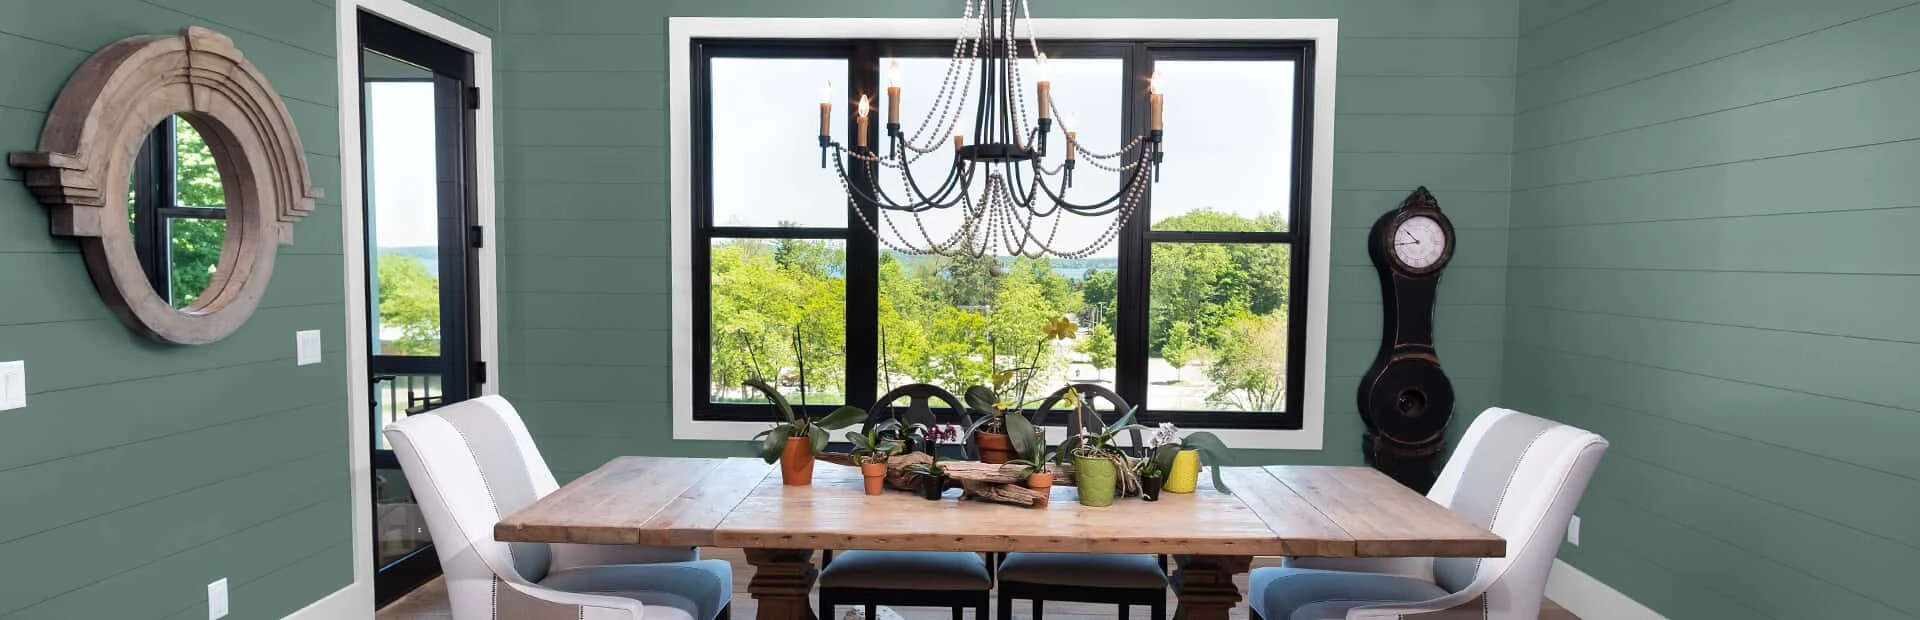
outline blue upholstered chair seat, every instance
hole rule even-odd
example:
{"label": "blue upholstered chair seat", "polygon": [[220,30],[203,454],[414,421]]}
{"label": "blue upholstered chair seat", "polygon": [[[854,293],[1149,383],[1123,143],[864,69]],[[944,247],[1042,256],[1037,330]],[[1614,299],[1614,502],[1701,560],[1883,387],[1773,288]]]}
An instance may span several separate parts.
{"label": "blue upholstered chair seat", "polygon": [[619,596],[638,600],[649,606],[659,605],[684,610],[693,618],[713,618],[730,602],[731,566],[726,560],[702,560],[689,562],[589,566],[554,571],[538,582],[540,586],[565,592]]}
{"label": "blue upholstered chair seat", "polygon": [[1446,596],[1449,592],[1429,581],[1400,575],[1277,567],[1256,569],[1249,574],[1249,591],[1255,595],[1250,601],[1252,608],[1267,620],[1334,620],[1346,618],[1347,611],[1355,607],[1387,603],[1409,603],[1433,600]]}

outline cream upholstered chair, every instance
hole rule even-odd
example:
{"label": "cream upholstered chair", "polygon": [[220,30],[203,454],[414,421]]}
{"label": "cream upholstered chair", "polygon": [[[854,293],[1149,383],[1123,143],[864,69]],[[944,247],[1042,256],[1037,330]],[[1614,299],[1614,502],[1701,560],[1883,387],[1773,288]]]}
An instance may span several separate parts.
{"label": "cream upholstered chair", "polygon": [[1257,569],[1250,574],[1250,602],[1256,617],[1271,620],[1357,620],[1482,618],[1500,620],[1533,620],[1538,616],[1547,578],[1568,522],[1609,442],[1584,430],[1507,409],[1489,408],[1474,421],[1427,496],[1507,540],[1506,558],[1287,559],[1281,567]]}
{"label": "cream upholstered chair", "polygon": [[500,519],[558,488],[514,409],[498,396],[486,396],[404,419],[384,429],[420,503],[444,572],[455,620],[579,620],[710,620],[723,615],[731,595],[731,566],[720,560],[609,564],[603,562],[669,560],[687,557],[690,550],[496,542],[493,529]]}

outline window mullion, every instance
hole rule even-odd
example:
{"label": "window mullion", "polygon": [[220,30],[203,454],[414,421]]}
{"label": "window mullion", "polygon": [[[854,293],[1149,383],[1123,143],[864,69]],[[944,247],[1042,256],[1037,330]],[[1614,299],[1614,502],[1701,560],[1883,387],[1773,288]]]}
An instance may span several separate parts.
{"label": "window mullion", "polygon": [[[878,394],[878,330],[879,320],[878,278],[879,245],[877,237],[864,226],[854,226],[851,221],[847,229],[845,323],[846,347],[845,402],[854,407],[870,408]],[[879,46],[872,42],[861,42],[855,46],[848,64],[850,93],[880,93]],[[848,213],[849,220],[853,220],[877,221],[877,207],[868,200],[850,200],[849,209],[858,209],[861,214]],[[853,166],[848,171],[850,183],[862,187],[871,182],[866,166]],[[856,124],[848,122],[847,144],[855,144],[852,134]],[[870,132],[882,123],[870,123]],[[881,144],[870,136],[869,144]]]}
{"label": "window mullion", "polygon": [[[1131,404],[1145,408],[1147,404],[1150,248],[1144,234],[1150,225],[1153,187],[1149,185],[1119,238],[1119,262],[1115,308],[1117,314],[1115,335],[1116,391]],[[1134,44],[1126,59],[1123,74],[1127,76],[1122,102],[1123,136],[1142,135],[1148,126],[1145,85],[1151,72],[1152,60],[1145,44]]]}

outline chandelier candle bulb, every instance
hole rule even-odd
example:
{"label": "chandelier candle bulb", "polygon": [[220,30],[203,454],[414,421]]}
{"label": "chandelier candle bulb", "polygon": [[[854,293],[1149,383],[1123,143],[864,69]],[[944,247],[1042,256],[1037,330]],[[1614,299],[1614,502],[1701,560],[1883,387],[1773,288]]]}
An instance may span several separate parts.
{"label": "chandelier candle bulb", "polygon": [[897,60],[890,62],[887,92],[889,100],[888,124],[893,125],[898,125],[901,100],[901,88],[898,82],[900,70]]}
{"label": "chandelier candle bulb", "polygon": [[1159,87],[1157,70],[1149,80],[1150,100],[1150,130],[1159,131],[1163,130],[1163,94]]}
{"label": "chandelier candle bulb", "polygon": [[870,105],[869,98],[863,93],[857,105],[857,115],[856,148],[863,148],[867,146],[868,120]]}

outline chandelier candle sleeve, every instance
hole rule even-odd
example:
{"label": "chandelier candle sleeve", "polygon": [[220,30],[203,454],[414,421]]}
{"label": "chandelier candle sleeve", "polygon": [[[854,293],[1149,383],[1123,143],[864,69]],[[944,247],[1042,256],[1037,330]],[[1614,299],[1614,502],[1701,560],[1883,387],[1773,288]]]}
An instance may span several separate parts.
{"label": "chandelier candle sleeve", "polygon": [[888,123],[891,129],[898,127],[901,102],[901,88],[898,82],[900,70],[898,60],[893,60],[889,67],[887,93],[889,101]]}
{"label": "chandelier candle sleeve", "polygon": [[1073,161],[1076,157],[1075,152],[1077,144],[1076,139],[1077,131],[1065,131],[1067,144],[1065,158],[1068,161]]}
{"label": "chandelier candle sleeve", "polygon": [[819,134],[822,138],[826,138],[830,136],[831,119],[831,83],[828,83],[823,89],[820,104],[820,130]]}

